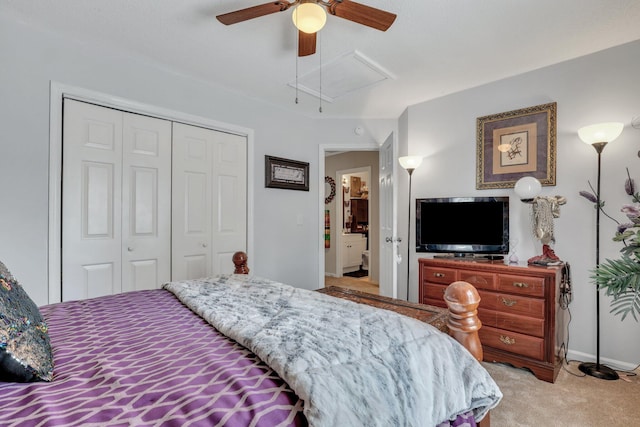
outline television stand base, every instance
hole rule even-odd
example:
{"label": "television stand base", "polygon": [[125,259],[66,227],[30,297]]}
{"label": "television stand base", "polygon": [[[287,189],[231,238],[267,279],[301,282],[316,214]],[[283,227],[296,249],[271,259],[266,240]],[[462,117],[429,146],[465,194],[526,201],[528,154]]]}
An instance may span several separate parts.
{"label": "television stand base", "polygon": [[477,255],[465,253],[452,253],[454,254],[448,253],[450,254],[434,254],[432,258],[440,258],[462,260],[491,260],[489,261],[503,260],[505,256],[501,255]]}
{"label": "television stand base", "polygon": [[460,259],[460,260],[464,259],[471,260],[475,258],[472,254],[458,253],[448,253],[446,254],[435,254],[434,253],[433,258],[456,259]]}

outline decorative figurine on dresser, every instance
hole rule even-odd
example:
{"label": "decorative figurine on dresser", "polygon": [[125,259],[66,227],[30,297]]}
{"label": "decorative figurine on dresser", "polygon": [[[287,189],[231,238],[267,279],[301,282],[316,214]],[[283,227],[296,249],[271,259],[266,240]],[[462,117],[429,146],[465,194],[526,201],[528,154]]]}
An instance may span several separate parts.
{"label": "decorative figurine on dresser", "polygon": [[561,265],[562,262],[552,249],[550,245],[555,242],[554,227],[554,218],[560,217],[560,206],[566,203],[566,198],[562,196],[539,196],[541,185],[540,181],[533,177],[529,176],[522,177],[515,183],[514,190],[523,203],[527,203],[531,205],[530,217],[533,236],[542,243],[542,254],[533,257],[528,260],[528,264],[546,265]]}

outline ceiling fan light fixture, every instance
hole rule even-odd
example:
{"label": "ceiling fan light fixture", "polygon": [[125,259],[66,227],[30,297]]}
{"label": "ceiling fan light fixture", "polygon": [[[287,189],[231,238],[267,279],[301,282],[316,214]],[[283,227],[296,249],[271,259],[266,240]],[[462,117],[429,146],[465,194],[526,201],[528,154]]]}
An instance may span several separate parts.
{"label": "ceiling fan light fixture", "polygon": [[318,3],[302,3],[295,8],[292,15],[292,19],[295,26],[301,31],[310,34],[316,33],[317,32],[324,27],[327,18],[324,8],[317,4]]}

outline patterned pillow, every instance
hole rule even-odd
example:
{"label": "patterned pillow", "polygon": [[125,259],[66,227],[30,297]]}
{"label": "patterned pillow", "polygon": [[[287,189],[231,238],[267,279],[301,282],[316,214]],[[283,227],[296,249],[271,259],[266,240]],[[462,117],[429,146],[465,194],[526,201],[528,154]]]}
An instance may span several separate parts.
{"label": "patterned pillow", "polygon": [[11,382],[51,381],[53,369],[53,358],[46,324],[38,308],[2,262],[0,262],[0,381]]}

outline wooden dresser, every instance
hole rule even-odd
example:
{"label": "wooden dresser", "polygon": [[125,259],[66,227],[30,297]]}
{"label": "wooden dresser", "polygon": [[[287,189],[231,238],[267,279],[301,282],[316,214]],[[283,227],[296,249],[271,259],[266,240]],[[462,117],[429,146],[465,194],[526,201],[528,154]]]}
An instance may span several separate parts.
{"label": "wooden dresser", "polygon": [[421,258],[419,262],[419,303],[445,307],[443,296],[446,286],[455,281],[469,282],[477,288],[481,298],[478,314],[483,325],[479,332],[483,348],[485,361],[506,362],[518,367],[527,367],[541,380],[554,382],[561,367],[562,360],[559,356],[559,348],[565,341],[564,312],[559,305],[559,288],[562,270],[557,267],[535,267],[506,265],[502,262],[480,260],[468,261],[437,258],[433,259]]}

